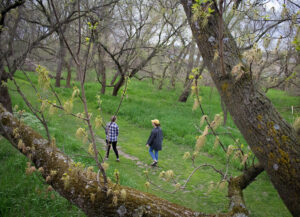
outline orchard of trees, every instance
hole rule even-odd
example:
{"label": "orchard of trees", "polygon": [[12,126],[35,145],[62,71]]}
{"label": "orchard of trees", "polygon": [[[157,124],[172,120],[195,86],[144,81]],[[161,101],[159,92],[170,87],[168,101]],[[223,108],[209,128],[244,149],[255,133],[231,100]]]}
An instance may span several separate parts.
{"label": "orchard of trees", "polygon": [[[255,156],[253,160],[238,147],[236,151],[243,162],[243,169],[237,177],[208,164],[195,166],[195,172],[204,167],[209,167],[219,174],[228,185],[229,208],[227,213],[214,213],[220,216],[249,216],[243,196],[243,190],[253,182],[261,172],[266,171],[274,187],[292,216],[300,216],[300,118],[296,119],[294,126],[284,120],[266,96],[269,89],[279,89],[298,96],[300,92],[300,4],[293,0],[274,1],[270,0],[182,0],[178,1],[154,0],[1,0],[0,7],[0,134],[31,161],[49,185],[62,196],[77,206],[88,216],[208,216],[130,187],[120,185],[118,181],[120,174],[115,172],[116,182],[112,182],[107,175],[104,159],[97,148],[94,127],[104,127],[104,120],[101,114],[101,95],[110,94],[116,97],[121,95],[116,115],[122,105],[130,80],[141,80],[150,79],[156,89],[176,89],[180,82],[181,93],[178,97],[178,102],[185,103],[190,96],[195,99],[194,109],[200,109],[205,128],[198,137],[193,155],[186,153],[185,157],[194,160],[197,156],[209,133],[216,136],[216,143],[226,156],[234,150],[231,146],[226,147],[218,137],[216,131],[219,125],[226,124],[228,112]],[[89,142],[89,154],[95,161],[97,172],[92,168],[85,168],[72,160],[57,147],[54,136],[50,133],[45,112],[46,108],[58,110],[83,121],[84,127],[77,129],[78,137]],[[200,80],[202,85],[215,87],[220,95],[223,113],[223,117],[216,115],[214,121],[209,121],[202,107],[199,92]],[[10,84],[20,95],[28,108],[42,124],[45,134],[44,136],[20,121],[13,111],[13,104],[10,94]],[[90,116],[89,103],[86,94],[87,82],[97,82],[99,88],[96,93],[101,115]],[[17,70],[25,75],[35,91],[38,105],[24,93],[15,77]],[[56,88],[73,88],[72,97],[63,102],[55,92]],[[72,113],[73,102],[76,97],[80,99],[84,109],[80,114]],[[38,73],[38,88],[30,79],[32,71]],[[73,84],[78,81],[78,87]]]}

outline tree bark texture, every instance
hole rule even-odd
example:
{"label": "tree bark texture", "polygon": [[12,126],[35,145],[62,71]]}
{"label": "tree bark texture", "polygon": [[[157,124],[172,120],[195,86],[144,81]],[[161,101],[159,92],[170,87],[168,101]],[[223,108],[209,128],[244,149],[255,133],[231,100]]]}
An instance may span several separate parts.
{"label": "tree bark texture", "polygon": [[[143,192],[124,186],[116,185],[110,182],[107,185],[107,189],[111,189],[115,192],[119,192],[123,189],[126,190],[126,197],[122,199],[119,195],[117,204],[113,204],[113,196],[108,194],[103,185],[101,177],[100,178],[101,188],[97,179],[97,173],[88,174],[87,170],[75,166],[72,160],[39,134],[29,127],[25,125],[17,119],[0,104],[0,131],[3,136],[11,142],[13,146],[30,159],[34,164],[36,168],[43,168],[41,174],[45,178],[47,183],[53,187],[59,194],[83,210],[88,216],[95,217],[114,217],[121,216],[125,217],[140,216],[151,217],[149,216],[173,217],[214,216],[212,215],[206,215],[199,213],[157,197],[148,193]],[[18,148],[18,144],[21,139],[26,147]],[[62,180],[68,178],[68,183]]]}
{"label": "tree bark texture", "polygon": [[[215,11],[209,16],[207,25],[203,26],[200,20],[192,20],[193,13],[191,8],[195,1],[187,0],[181,0],[194,36],[206,66],[210,72],[213,80],[235,123],[241,132],[254,153],[270,177],[271,181],[290,212],[295,216],[300,216],[300,142],[296,135],[295,130],[281,117],[267,97],[256,89],[249,68],[245,62],[232,36],[229,32],[226,25],[224,26],[223,39],[224,55],[222,57],[214,58],[215,52],[219,50],[219,29],[220,14],[215,4],[211,4],[211,9]],[[237,71],[236,65],[241,64]],[[224,62],[223,67],[219,62]],[[203,3],[203,7],[208,6]]]}

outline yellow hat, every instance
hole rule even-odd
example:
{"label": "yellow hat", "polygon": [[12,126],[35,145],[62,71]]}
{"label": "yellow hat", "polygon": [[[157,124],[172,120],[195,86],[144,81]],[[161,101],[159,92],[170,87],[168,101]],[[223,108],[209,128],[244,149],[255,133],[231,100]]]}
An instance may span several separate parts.
{"label": "yellow hat", "polygon": [[160,123],[158,119],[155,119],[150,121],[156,125],[159,125]]}

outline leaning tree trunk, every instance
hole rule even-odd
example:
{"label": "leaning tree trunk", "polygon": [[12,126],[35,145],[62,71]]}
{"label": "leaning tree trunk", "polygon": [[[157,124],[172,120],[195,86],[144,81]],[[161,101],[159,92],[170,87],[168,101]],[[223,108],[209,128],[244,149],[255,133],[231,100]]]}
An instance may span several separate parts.
{"label": "leaning tree trunk", "polygon": [[201,74],[202,74],[205,67],[205,66],[203,63],[199,71],[199,72],[198,76],[197,74],[196,77],[188,82],[183,91],[178,100],[180,102],[186,102],[189,96],[191,91],[191,87],[195,78],[196,79],[198,79]]}
{"label": "leaning tree trunk", "polygon": [[[283,120],[270,101],[265,95],[257,90],[252,79],[250,68],[245,64],[240,51],[232,36],[228,31],[227,26],[223,26],[224,32],[220,34],[219,21],[222,19],[216,5],[212,4],[211,8],[214,12],[209,16],[207,25],[203,26],[200,19],[196,21],[192,19],[193,12],[191,7],[195,1],[187,0],[181,0],[194,36],[206,66],[211,73],[212,78],[235,123],[241,132],[254,153],[270,177],[271,181],[287,207],[294,216],[299,216],[300,210],[300,142],[296,135],[295,130]],[[223,57],[214,58],[217,49],[219,49],[219,41],[223,41],[224,53]],[[219,35],[223,35],[225,40],[219,39]]]}
{"label": "leaning tree trunk", "polygon": [[193,82],[193,79],[192,79],[190,80],[189,80],[180,96],[178,100],[180,102],[186,102],[189,96],[191,91],[191,87]]}
{"label": "leaning tree trunk", "polygon": [[124,75],[121,75],[119,80],[118,81],[114,86],[112,95],[115,96],[117,96],[118,92],[124,83],[125,82],[125,78]]}
{"label": "leaning tree trunk", "polygon": [[[103,180],[97,181],[97,174],[79,167],[74,166],[73,162],[69,157],[65,155],[54,145],[50,143],[39,134],[12,116],[12,114],[6,111],[0,104],[0,133],[13,144],[13,146],[30,159],[39,170],[49,186],[50,185],[62,196],[77,206],[85,212],[87,216],[96,217],[143,216],[148,217],[152,216],[173,217],[212,216],[199,213],[157,197],[153,195],[124,186],[117,185],[110,182],[106,185],[106,189],[114,190],[110,195],[104,187]],[[124,193],[120,193],[124,188],[126,195]],[[20,140],[24,144],[21,146]]]}

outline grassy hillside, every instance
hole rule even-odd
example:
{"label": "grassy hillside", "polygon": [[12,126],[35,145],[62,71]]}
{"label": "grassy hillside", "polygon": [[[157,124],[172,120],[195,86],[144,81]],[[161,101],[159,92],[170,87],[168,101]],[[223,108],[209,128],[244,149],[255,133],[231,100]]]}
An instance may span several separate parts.
{"label": "grassy hillside", "polygon": [[[197,128],[202,114],[197,110],[192,112],[193,98],[189,99],[187,103],[176,102],[181,90],[180,84],[175,90],[164,89],[160,91],[148,81],[133,81],[129,83],[128,95],[122,105],[118,118],[118,123],[120,127],[119,148],[128,155],[120,155],[121,163],[116,163],[113,151],[110,155],[108,174],[113,180],[113,173],[116,168],[121,172],[121,184],[136,188],[142,191],[147,191],[169,200],[202,212],[211,213],[226,211],[228,207],[228,200],[226,196],[226,189],[214,187],[220,180],[220,176],[208,169],[203,169],[196,173],[185,191],[171,194],[152,188],[147,190],[144,184],[146,179],[143,171],[148,171],[152,181],[169,191],[173,190],[174,186],[167,183],[158,177],[159,172],[173,169],[177,179],[182,185],[193,169],[191,161],[182,159],[183,153],[187,151],[192,152],[196,139],[200,134]],[[26,158],[19,153],[5,140],[0,139],[0,162],[2,166],[0,170],[0,216],[85,216],[82,212],[65,200],[53,192],[46,192],[47,186],[43,185],[43,180],[36,174],[29,176],[25,175]],[[52,137],[56,138],[58,146],[74,159],[88,165],[94,165],[93,160],[87,157],[87,145],[76,139],[75,132],[79,126],[84,126],[82,122],[60,112],[53,115],[46,115]],[[263,173],[245,191],[245,199],[252,216],[290,216],[275,190],[271,184],[267,175]],[[151,130],[150,119],[158,118],[161,122],[165,138],[162,150],[159,154],[159,168],[154,168],[149,167],[151,160],[145,145]],[[296,114],[292,115],[288,107],[300,105],[299,98],[288,96],[285,92],[271,91],[267,94],[284,117],[290,122],[294,119]],[[196,164],[207,163],[213,164],[217,169],[224,169],[225,157],[220,148],[213,149],[214,138],[210,136],[207,141],[200,156],[197,160]],[[220,99],[216,90],[209,87],[201,87],[200,93],[205,111],[212,120],[214,115],[221,112]],[[104,119],[108,120],[110,115],[115,112],[121,97],[111,97],[109,88],[107,95],[101,96]],[[96,118],[98,106],[96,102],[96,96],[100,89],[96,83],[87,83],[86,87],[89,110]],[[18,73],[16,77],[23,90],[29,97],[34,104],[38,104],[34,92],[22,74]],[[218,128],[219,133],[230,131],[235,138],[239,138],[246,146],[245,142],[229,117],[226,127]],[[44,132],[42,127],[30,113],[25,113],[24,121],[42,133]],[[27,110],[25,104],[17,93],[12,90],[13,103],[21,109]],[[69,98],[72,93],[72,89],[56,88],[57,94],[65,100]],[[104,156],[103,145],[100,140],[104,138],[104,130],[96,130],[99,148]],[[234,175],[239,175],[239,162],[234,162],[230,168],[230,172]],[[229,145],[233,143],[231,136],[225,135],[220,138],[225,145]],[[74,113],[84,111],[78,99],[74,105]],[[32,73],[31,78],[36,85],[37,77]],[[129,159],[134,156],[137,160]],[[15,88],[10,84],[11,89]]]}

